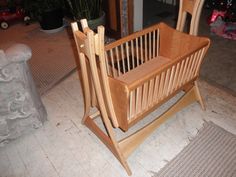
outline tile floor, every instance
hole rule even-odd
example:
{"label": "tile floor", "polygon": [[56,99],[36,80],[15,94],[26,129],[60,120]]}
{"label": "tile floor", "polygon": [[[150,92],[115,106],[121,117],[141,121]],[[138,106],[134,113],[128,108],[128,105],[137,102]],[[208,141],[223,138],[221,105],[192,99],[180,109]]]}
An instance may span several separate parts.
{"label": "tile floor", "polygon": [[[86,127],[81,124],[81,120],[83,115],[83,98],[77,73],[74,73],[47,93],[42,98],[48,113],[48,121],[40,128],[12,142],[4,147],[0,148],[0,177],[127,177],[127,175],[119,163],[109,151]],[[174,116],[162,125],[129,157],[128,162],[133,173],[133,177],[151,177],[170,160],[182,150],[197,133],[199,129],[203,126],[204,121],[212,121],[222,127],[235,134],[236,134],[236,98],[214,87],[203,81],[200,81],[200,89],[206,104],[206,111],[201,110],[199,103],[192,104]],[[170,104],[174,99],[169,102],[160,108],[160,111],[156,111],[150,115],[148,119],[155,117]]]}

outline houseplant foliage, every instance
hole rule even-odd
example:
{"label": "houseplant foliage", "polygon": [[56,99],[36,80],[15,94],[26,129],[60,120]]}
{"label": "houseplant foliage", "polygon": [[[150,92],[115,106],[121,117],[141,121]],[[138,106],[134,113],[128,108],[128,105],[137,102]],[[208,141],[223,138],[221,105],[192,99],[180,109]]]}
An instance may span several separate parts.
{"label": "houseplant foliage", "polygon": [[102,0],[67,0],[69,7],[74,18],[75,19],[81,19],[86,18],[88,20],[96,19],[102,15]]}
{"label": "houseplant foliage", "polygon": [[105,14],[102,9],[102,0],[66,0],[70,9],[70,11],[73,16],[74,20],[78,21],[85,18],[86,19],[88,20],[88,25],[89,23],[90,28],[94,29],[99,25],[104,25],[105,21]]}
{"label": "houseplant foliage", "polygon": [[39,21],[40,25],[41,25],[42,29],[47,30],[58,28],[62,26],[63,24],[63,14],[64,0],[24,0],[24,8],[31,16],[33,18]]}

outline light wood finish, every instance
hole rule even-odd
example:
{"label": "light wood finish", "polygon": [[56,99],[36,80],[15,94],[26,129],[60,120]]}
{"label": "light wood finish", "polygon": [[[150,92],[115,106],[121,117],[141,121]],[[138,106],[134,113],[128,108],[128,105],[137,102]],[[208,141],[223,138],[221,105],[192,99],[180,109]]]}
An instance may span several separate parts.
{"label": "light wood finish", "polygon": [[200,17],[203,5],[205,0],[180,0],[179,3],[179,11],[177,25],[176,29],[180,31],[183,31],[186,23],[185,23],[186,21],[187,13],[191,15],[192,16],[191,19],[189,34],[193,35],[197,35],[198,34],[199,22]]}
{"label": "light wood finish", "polygon": [[[204,107],[201,96],[196,81],[199,75],[199,70],[204,56],[210,44],[209,39],[201,37],[196,37],[179,32],[163,24],[156,25],[135,33],[105,46],[104,43],[104,27],[98,27],[97,34],[90,30],[87,26],[87,22],[82,20],[83,33],[78,30],[76,22],[72,24],[73,31],[79,54],[81,64],[82,77],[83,87],[85,98],[85,114],[83,120],[86,126],[92,130],[117,158],[123,166],[129,175],[131,175],[131,171],[126,161],[129,155],[163,122],[174,114],[194,101],[198,101],[204,109]],[[168,110],[155,120],[128,137],[119,141],[115,138],[114,128],[119,128],[126,132],[132,126],[170,99],[182,90],[185,90],[186,94]],[[96,124],[93,119],[98,113],[91,115],[89,110],[94,105],[91,104],[93,97],[96,97],[96,106],[99,112],[105,127],[106,132],[103,132]],[[95,96],[88,94],[95,93]],[[94,92],[91,91],[93,87]]]}

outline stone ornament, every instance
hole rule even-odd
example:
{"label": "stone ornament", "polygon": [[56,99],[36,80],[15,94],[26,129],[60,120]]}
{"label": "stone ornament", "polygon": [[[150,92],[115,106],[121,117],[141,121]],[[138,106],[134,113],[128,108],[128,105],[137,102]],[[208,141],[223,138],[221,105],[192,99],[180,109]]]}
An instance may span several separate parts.
{"label": "stone ornament", "polygon": [[14,139],[36,128],[39,128],[46,120],[47,114],[44,106],[39,95],[38,94],[29,68],[27,62],[31,58],[32,54],[31,49],[27,46],[23,44],[17,44],[4,51],[0,49],[0,146],[2,146],[10,140]]}

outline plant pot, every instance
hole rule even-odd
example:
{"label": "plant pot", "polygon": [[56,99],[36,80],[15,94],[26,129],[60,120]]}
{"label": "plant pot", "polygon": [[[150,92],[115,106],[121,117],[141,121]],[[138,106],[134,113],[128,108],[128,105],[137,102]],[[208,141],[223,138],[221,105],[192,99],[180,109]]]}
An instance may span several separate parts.
{"label": "plant pot", "polygon": [[104,27],[105,23],[105,12],[102,12],[102,15],[98,18],[90,20],[88,20],[88,26],[91,28],[89,29],[96,30],[98,26],[103,25]]}
{"label": "plant pot", "polygon": [[40,25],[43,30],[51,30],[59,28],[63,26],[63,10],[61,9],[54,9],[50,11],[43,12],[41,16],[41,20],[39,21]]}

